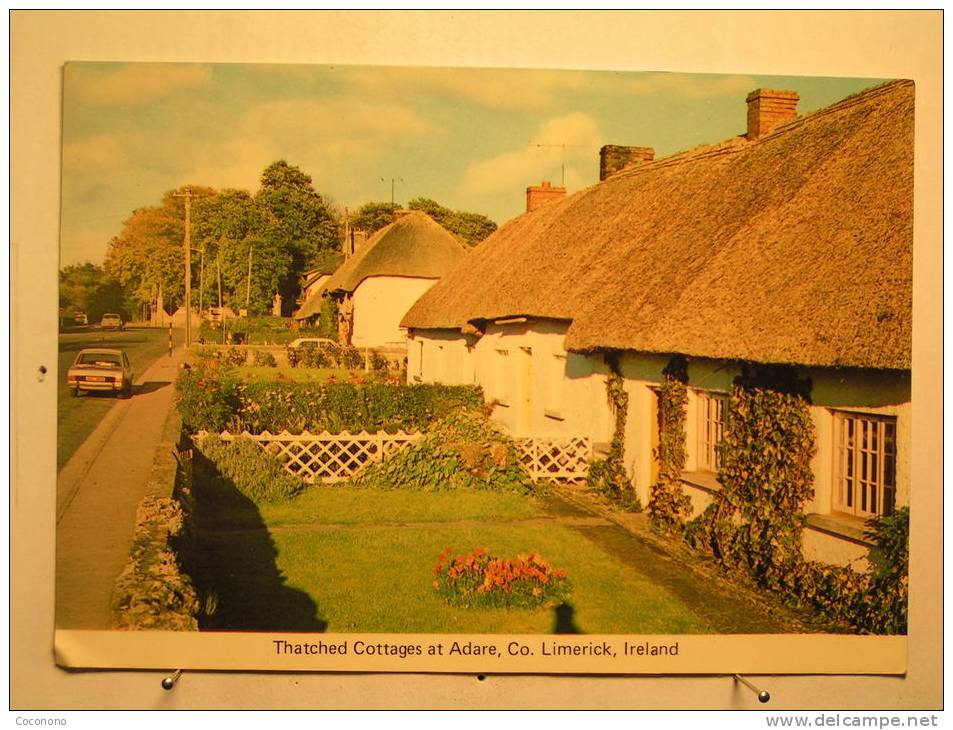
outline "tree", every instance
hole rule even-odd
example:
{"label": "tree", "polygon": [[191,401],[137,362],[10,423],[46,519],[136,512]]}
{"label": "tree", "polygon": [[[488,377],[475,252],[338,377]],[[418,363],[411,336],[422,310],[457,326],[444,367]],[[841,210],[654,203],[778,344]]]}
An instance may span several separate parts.
{"label": "tree", "polygon": [[436,222],[462,239],[471,246],[475,245],[493,233],[497,228],[497,224],[487,217],[481,214],[451,210],[430,199],[424,198],[416,198],[408,202],[408,209],[422,211],[431,216]]}
{"label": "tree", "polygon": [[[228,189],[199,200],[193,210],[193,245],[204,252],[204,276],[200,276],[202,289],[201,302],[217,305],[220,274],[223,303],[235,309],[248,308],[251,312],[260,313],[269,311],[274,294],[291,270],[291,254],[263,236],[268,220],[266,214],[247,191]],[[251,273],[249,273],[249,254],[251,254]]]}
{"label": "tree", "polygon": [[400,209],[398,204],[386,202],[370,202],[361,206],[354,217],[349,221],[352,228],[365,231],[370,237],[375,232],[395,221],[395,212]]}
{"label": "tree", "polygon": [[278,289],[288,306],[292,307],[300,291],[299,275],[313,265],[323,253],[340,250],[340,236],[339,225],[333,211],[313,188],[311,177],[282,159],[266,167],[261,178],[261,186],[254,199],[265,218],[259,236],[269,251],[285,251],[290,253],[291,259],[290,269],[281,277]]}
{"label": "tree", "polygon": [[131,307],[119,282],[107,274],[103,267],[88,262],[66,266],[59,272],[59,296],[60,306],[67,314],[86,313],[90,322],[100,319],[104,313],[111,312],[120,313],[128,317],[133,314],[134,307]]}

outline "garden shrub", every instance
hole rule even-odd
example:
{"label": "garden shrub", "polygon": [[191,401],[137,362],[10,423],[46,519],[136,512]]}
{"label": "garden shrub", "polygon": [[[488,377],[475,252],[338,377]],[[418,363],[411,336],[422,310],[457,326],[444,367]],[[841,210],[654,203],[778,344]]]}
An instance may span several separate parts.
{"label": "garden shrub", "polygon": [[481,409],[456,410],[434,424],[419,442],[405,448],[382,463],[376,464],[351,478],[356,486],[384,489],[406,489],[437,491],[467,488],[526,493],[533,491],[534,485],[518,460],[515,443],[487,418]]}
{"label": "garden shrub", "polygon": [[302,481],[286,472],[277,458],[266,452],[252,439],[240,436],[229,442],[213,435],[208,435],[195,445],[214,466],[218,474],[215,478],[225,480],[223,484],[213,485],[222,488],[232,486],[255,503],[284,501],[293,497],[305,487]]}
{"label": "garden shrub", "polygon": [[348,369],[359,369],[364,367],[364,355],[362,351],[351,345],[340,348],[337,353],[337,362],[340,367]]}
{"label": "garden shrub", "polygon": [[286,430],[297,433],[306,430],[313,432],[328,431],[335,433],[343,431],[422,431],[434,421],[463,408],[483,406],[482,390],[473,386],[413,385],[374,382],[361,384],[330,382],[322,383],[260,382],[243,384],[239,391],[239,402],[229,426],[232,431],[247,430],[256,434],[266,430],[276,433]]}
{"label": "garden shrub", "polygon": [[176,405],[185,428],[192,432],[200,430],[221,431],[240,406],[238,391],[239,381],[235,373],[219,359],[212,357],[202,357],[189,369],[181,371],[176,383]]}
{"label": "garden shrub", "polygon": [[376,351],[370,351],[370,366],[373,371],[385,371],[389,369],[389,361],[384,355]]}
{"label": "garden shrub", "polygon": [[434,567],[434,588],[451,605],[467,607],[483,607],[532,608],[540,606],[550,608],[567,597],[571,589],[564,570],[553,568],[538,554],[520,555],[513,561],[492,556],[487,548],[477,548],[471,552],[453,557],[449,547],[440,554]]}
{"label": "garden shrub", "polygon": [[267,351],[255,350],[254,353],[254,365],[261,367],[277,367],[277,361],[275,357],[272,353]]}

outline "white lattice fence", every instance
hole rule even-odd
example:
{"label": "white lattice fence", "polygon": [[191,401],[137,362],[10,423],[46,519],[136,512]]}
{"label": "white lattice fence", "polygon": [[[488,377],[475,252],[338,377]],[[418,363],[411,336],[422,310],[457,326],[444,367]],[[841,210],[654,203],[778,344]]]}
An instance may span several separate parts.
{"label": "white lattice fence", "polygon": [[[345,480],[370,464],[380,462],[394,454],[408,444],[418,441],[422,435],[418,433],[408,434],[401,431],[391,435],[385,432],[369,433],[365,431],[354,434],[347,432],[333,434],[328,432],[292,434],[286,431],[274,435],[266,431],[260,434],[232,434],[226,431],[216,435],[227,442],[241,436],[255,441],[263,450],[276,456],[283,464],[285,470],[309,483],[320,482],[331,483]],[[206,432],[199,432],[198,439],[205,437]]]}
{"label": "white lattice fence", "polygon": [[528,437],[516,439],[519,458],[520,462],[534,480],[545,479],[556,481],[581,481],[587,477],[592,453],[592,443],[590,438],[586,437],[552,438]]}

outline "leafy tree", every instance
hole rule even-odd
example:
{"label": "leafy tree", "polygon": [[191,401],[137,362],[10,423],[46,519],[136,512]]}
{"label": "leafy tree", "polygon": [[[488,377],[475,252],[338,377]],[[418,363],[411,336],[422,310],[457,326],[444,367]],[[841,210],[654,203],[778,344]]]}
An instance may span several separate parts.
{"label": "leafy tree", "polygon": [[497,229],[497,224],[484,215],[462,211],[451,210],[430,199],[424,198],[416,198],[408,202],[408,208],[412,210],[419,210],[428,214],[437,222],[472,246],[483,240]]}
{"label": "leafy tree", "polygon": [[281,159],[268,166],[261,176],[261,186],[254,199],[264,216],[264,222],[259,234],[269,251],[288,251],[291,257],[290,269],[281,277],[278,289],[287,305],[292,306],[300,291],[299,274],[311,267],[322,253],[340,250],[339,226],[333,211],[313,188],[311,177]]}
{"label": "leafy tree", "polygon": [[136,209],[124,223],[121,232],[110,241],[105,261],[106,271],[130,291],[137,300],[144,302],[153,302],[161,289],[164,301],[171,304],[173,309],[182,301],[184,290],[184,263],[183,252],[184,230],[183,217],[179,212],[179,200],[166,193],[161,206]]}
{"label": "leafy tree", "polygon": [[[278,291],[280,282],[291,274],[291,253],[280,248],[274,239],[268,240],[263,235],[268,219],[266,214],[247,191],[227,189],[199,201],[194,209],[193,246],[204,252],[205,272],[201,285],[203,290],[202,301],[210,305],[218,301],[219,273],[221,281],[223,303],[235,309],[248,307],[252,312],[260,313],[269,311],[274,293]],[[251,255],[251,276],[249,280],[249,251]]]}
{"label": "leafy tree", "polygon": [[366,231],[369,236],[378,230],[392,223],[395,219],[395,213],[399,208],[398,204],[386,202],[369,202],[359,208],[355,216],[351,219],[350,224],[353,228]]}
{"label": "leafy tree", "polygon": [[129,317],[134,309],[127,300],[124,290],[118,281],[107,274],[103,267],[88,262],[66,266],[59,273],[59,295],[60,305],[69,315],[82,312],[87,314],[90,322],[98,320],[106,312],[120,313]]}

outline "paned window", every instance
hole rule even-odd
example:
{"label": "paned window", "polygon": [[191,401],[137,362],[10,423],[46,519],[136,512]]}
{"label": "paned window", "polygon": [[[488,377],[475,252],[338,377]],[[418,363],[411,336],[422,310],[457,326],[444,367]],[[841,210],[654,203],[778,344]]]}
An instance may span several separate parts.
{"label": "paned window", "polygon": [[856,413],[834,412],[834,429],[835,509],[859,516],[888,515],[893,512],[895,496],[896,449],[896,418]]}
{"label": "paned window", "polygon": [[726,420],[728,396],[724,394],[704,391],[697,391],[698,416],[697,420],[698,446],[696,464],[699,471],[717,472],[721,463],[721,459],[718,447],[724,436],[724,431]]}

